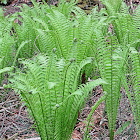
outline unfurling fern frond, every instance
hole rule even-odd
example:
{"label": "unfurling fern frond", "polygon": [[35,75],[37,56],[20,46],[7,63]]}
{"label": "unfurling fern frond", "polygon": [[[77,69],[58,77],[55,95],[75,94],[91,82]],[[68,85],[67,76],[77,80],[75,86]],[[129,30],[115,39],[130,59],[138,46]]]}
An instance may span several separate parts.
{"label": "unfurling fern frond", "polygon": [[49,57],[41,55],[39,55],[32,60],[28,60],[22,61],[23,66],[24,64],[23,70],[26,72],[16,72],[11,80],[13,84],[13,88],[18,90],[21,94],[22,99],[26,104],[30,111],[37,127],[37,130],[42,139],[54,140],[54,138],[58,140],[67,139],[70,137],[78,114],[78,112],[81,106],[85,101],[88,96],[89,91],[90,91],[96,86],[103,83],[103,80],[99,80],[86,84],[88,85],[83,85],[77,89],[79,84],[78,79],[79,81],[79,75],[81,70],[86,64],[91,63],[92,59],[88,58],[84,60],[79,64],[73,58],[69,63],[65,63],[65,60],[57,58],[53,52]]}

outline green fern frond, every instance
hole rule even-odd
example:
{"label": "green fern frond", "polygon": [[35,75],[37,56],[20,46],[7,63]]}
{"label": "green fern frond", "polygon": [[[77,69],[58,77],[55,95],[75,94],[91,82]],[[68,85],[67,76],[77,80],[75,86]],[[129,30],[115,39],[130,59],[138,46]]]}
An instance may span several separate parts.
{"label": "green fern frond", "polygon": [[101,0],[104,5],[106,6],[107,10],[107,11],[109,14],[110,15],[114,15],[120,11],[121,3],[122,5],[122,0]]}
{"label": "green fern frond", "polygon": [[128,96],[132,109],[134,117],[134,119],[135,121],[138,134],[140,137],[140,116],[139,118],[140,114],[140,93],[139,95],[140,91],[139,87],[140,83],[140,65],[139,52],[137,52],[137,50],[133,48],[130,48],[130,54],[129,52],[131,64],[130,65],[130,69],[129,73],[128,78],[123,80],[124,86]]}
{"label": "green fern frond", "polygon": [[[115,19],[112,21],[113,25],[113,30],[114,30],[120,44],[131,44],[137,41],[138,40],[139,40],[139,19],[137,16],[139,16],[139,5],[132,16],[131,14],[130,16],[128,8],[125,3],[120,0],[119,1],[121,2],[116,3],[116,5],[112,4],[112,2],[116,2],[111,0],[110,1],[110,3],[109,3],[105,0],[105,4],[107,7],[107,11],[111,9],[115,6],[116,7],[118,3],[120,6],[118,7],[120,7],[118,11],[119,12],[115,12],[114,10],[108,15],[113,16],[115,16]],[[139,41],[138,41],[135,45],[135,48],[138,48],[139,44]],[[133,46],[134,48],[134,43]]]}
{"label": "green fern frond", "polygon": [[87,138],[88,130],[89,124],[91,120],[91,118],[93,114],[96,109],[101,103],[103,101],[104,101],[107,95],[107,93],[106,93],[94,104],[96,105],[92,106],[92,110],[91,110],[89,115],[88,116],[86,120],[88,121],[88,123],[86,127],[87,127],[87,129],[85,133],[85,138],[84,139],[86,140]]}
{"label": "green fern frond", "polygon": [[[133,40],[135,41],[140,38],[140,17],[139,19],[140,15],[140,4],[135,10],[133,16],[132,14],[133,24],[133,31],[134,29],[133,33],[134,37]],[[140,41],[136,43],[135,47],[139,52],[140,47]]]}
{"label": "green fern frond", "polygon": [[[77,90],[67,97],[61,105],[57,107],[56,108],[58,115],[57,115],[58,117],[56,123],[56,134],[55,139],[60,139],[58,140],[64,139],[64,135],[65,136],[69,138],[71,137],[71,133],[73,129],[74,125],[73,121],[74,122],[76,122],[78,113],[78,110],[82,107],[85,102],[85,98],[86,100],[87,98],[90,90],[91,92],[94,86],[95,87],[106,82],[101,79],[99,79],[92,82],[90,82],[85,85],[81,85],[78,90]],[[59,129],[62,128],[61,130]]]}
{"label": "green fern frond", "polygon": [[[4,17],[4,13],[1,7],[0,9],[0,15],[1,13],[0,18],[0,58],[1,60],[0,65],[0,69],[3,69],[5,67],[11,66],[13,62],[13,60],[14,56],[13,58],[14,49],[13,49],[15,45],[14,44],[15,42],[13,36],[10,35],[12,27],[12,22],[10,21],[14,20],[7,17]],[[2,79],[3,79],[3,75],[1,73],[0,76],[0,84]]]}
{"label": "green fern frond", "polygon": [[[99,40],[100,38],[102,42],[102,46],[96,46],[95,51],[96,52],[95,55],[97,55],[96,59],[97,65],[99,69],[101,77],[106,80],[106,82],[109,84],[105,86],[103,84],[103,88],[108,94],[108,95],[105,100],[106,109],[108,118],[109,125],[110,139],[113,139],[114,135],[115,124],[116,120],[119,103],[120,93],[121,81],[120,70],[123,68],[122,63],[124,60],[120,57],[119,56],[118,49],[117,51],[119,45],[116,37],[111,35],[110,36],[108,39],[108,42],[105,42],[105,38],[104,40],[100,33]],[[98,33],[97,34],[98,36]]]}
{"label": "green fern frond", "polygon": [[72,11],[77,2],[77,0],[70,0],[70,2],[68,2],[64,0],[59,0],[58,7],[58,11],[62,13],[68,18],[70,19],[71,15],[71,11]]}
{"label": "green fern frond", "polygon": [[55,32],[53,32],[55,36],[56,45],[57,49],[61,55],[65,58],[67,58],[68,53],[70,50],[73,44],[73,34],[72,30],[73,31],[71,27],[70,28],[70,23],[63,14],[58,11],[53,10],[53,14],[48,14],[48,16],[50,19],[50,23],[52,27],[52,30]]}
{"label": "green fern frond", "polygon": [[26,47],[22,48],[19,54],[19,57],[23,58],[24,57],[26,58],[31,57],[36,53],[34,52],[38,49],[35,48],[34,42],[37,36],[37,35],[34,28],[33,28],[35,24],[37,28],[37,24],[33,21],[31,17],[29,18],[30,13],[27,17],[27,15],[23,15],[26,14],[26,13],[23,14],[20,14],[20,17],[21,15],[23,19],[18,19],[23,23],[20,25],[17,23],[14,24],[14,28],[16,33],[15,32],[15,36],[17,39],[16,49],[18,49],[19,45],[24,41],[30,41],[24,46]]}

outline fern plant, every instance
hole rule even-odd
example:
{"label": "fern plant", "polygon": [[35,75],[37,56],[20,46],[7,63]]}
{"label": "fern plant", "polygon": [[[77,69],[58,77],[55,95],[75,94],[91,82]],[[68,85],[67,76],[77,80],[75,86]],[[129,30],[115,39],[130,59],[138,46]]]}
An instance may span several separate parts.
{"label": "fern plant", "polygon": [[86,64],[91,63],[92,59],[90,58],[85,59],[79,64],[73,59],[68,63],[63,59],[58,59],[54,53],[53,53],[48,57],[44,55],[39,55],[32,60],[28,60],[22,61],[23,66],[23,72],[19,70],[14,74],[10,75],[13,77],[10,81],[13,83],[12,88],[18,91],[21,95],[22,99],[26,105],[29,109],[31,114],[35,121],[36,127],[41,139],[49,139],[47,140],[55,139],[60,140],[64,139],[68,139],[71,137],[71,133],[74,127],[77,118],[78,112],[81,107],[87,98],[90,91],[96,86],[100,84],[105,83],[103,80],[99,79],[92,82],[87,83],[86,85],[82,85],[78,86],[79,74],[81,70]]}
{"label": "fern plant", "polygon": [[[17,41],[14,37],[13,30],[12,31],[14,19],[11,15],[11,17],[8,16],[4,17],[4,13],[2,9],[0,9],[0,27],[1,25],[0,34],[0,78],[1,76],[0,81],[1,84],[1,80],[2,81],[4,77],[2,73],[6,72],[7,71],[11,70],[10,66],[15,66],[16,60],[19,56],[19,53],[26,43],[29,43],[26,41],[20,43],[22,44],[18,44],[18,46],[15,45]],[[7,68],[8,67],[10,68]]]}
{"label": "fern plant", "polygon": [[131,47],[129,50],[129,54],[131,65],[129,65],[128,70],[129,68],[129,73],[127,73],[127,77],[123,78],[123,83],[129,99],[132,109],[133,115],[134,115],[134,119],[135,121],[138,134],[139,138],[140,136],[140,113],[139,115],[140,109],[140,91],[139,87],[140,83],[140,57],[139,53],[135,48]]}
{"label": "fern plant", "polygon": [[[119,6],[114,5],[112,0],[105,0],[104,3],[106,5],[107,11],[109,15],[112,19],[111,23],[113,24],[113,29],[111,35],[108,36],[107,44],[103,43],[102,48],[101,46],[99,50],[99,46],[95,51],[95,54],[98,54],[96,58],[102,78],[106,79],[110,86],[103,87],[105,91],[106,91],[110,94],[106,99],[106,105],[109,124],[110,138],[111,139],[113,139],[116,119],[119,102],[120,94],[120,89],[121,85],[125,85],[132,108],[132,109],[134,113],[136,125],[138,129],[138,134],[139,132],[139,124],[138,120],[140,120],[138,112],[139,112],[139,96],[138,92],[139,80],[134,78],[134,76],[138,77],[139,73],[139,53],[137,52],[139,47],[140,40],[139,39],[140,32],[139,31],[139,23],[138,21],[136,25],[137,18],[136,18],[137,13],[139,16],[139,6],[136,10],[136,14],[135,14],[131,16],[129,13],[128,9],[124,3],[120,0],[117,4],[119,4]],[[128,85],[125,79],[127,71],[130,75],[132,73],[131,70],[133,71],[137,71],[137,73],[135,72],[131,75],[136,75],[132,76],[129,80],[135,79],[132,83]],[[133,102],[129,92],[130,86],[134,87],[133,94],[136,95],[137,99]],[[132,48],[137,55],[135,57],[130,53]],[[100,33],[98,38],[102,39],[104,37],[100,37],[102,33]],[[130,71],[127,66],[127,65],[130,65]],[[133,56],[134,58],[129,59],[131,58],[128,56]],[[106,42],[104,40],[101,40],[102,42]],[[134,49],[136,48],[137,50]]]}
{"label": "fern plant", "polygon": [[[140,14],[140,6],[137,7],[134,14],[130,15],[127,7],[122,0],[107,0],[101,1],[105,4],[106,8],[98,12],[96,7],[90,12],[92,13],[86,16],[85,12],[76,6],[74,0],[69,3],[62,1],[58,4],[58,7],[38,4],[32,0],[35,8],[31,8],[25,5],[21,8],[22,12],[17,13],[10,18],[5,19],[1,16],[2,19],[0,23],[3,26],[0,32],[1,37],[0,44],[0,59],[1,67],[10,66],[13,59],[13,52],[16,51],[14,63],[15,65],[17,58],[30,58],[36,54],[41,54],[31,60],[22,61],[24,71],[20,72],[17,68],[17,71],[10,80],[14,84],[13,88],[18,90],[30,111],[36,123],[37,129],[42,139],[63,139],[64,137],[69,138],[76,121],[77,113],[84,101],[84,99],[88,97],[88,92],[95,86],[93,81],[84,85],[80,85],[81,81],[80,75],[85,72],[88,78],[92,72],[93,68],[98,71],[100,76],[107,81],[108,85],[103,85],[103,89],[109,94],[105,100],[105,101],[109,124],[110,138],[112,140],[114,136],[115,125],[120,96],[120,87],[124,86],[126,90],[133,112],[138,132],[140,134],[139,127],[140,120],[139,107],[139,56],[140,34],[139,27],[140,23],[138,17]],[[20,25],[13,22],[13,18],[18,18],[22,24]],[[15,32],[10,37],[10,32],[12,25]],[[108,33],[108,28],[111,23],[113,27],[110,33]],[[98,80],[94,82],[100,84],[104,81]],[[10,69],[5,68],[0,71],[0,73]],[[89,57],[94,57],[92,63]],[[5,40],[10,39],[9,45]],[[43,56],[44,52],[48,56]],[[126,74],[130,77],[126,79]],[[12,43],[16,43],[14,47]],[[55,53],[52,53],[52,48]],[[8,47],[5,49],[4,45]],[[18,17],[19,14],[21,18]]]}
{"label": "fern plant", "polygon": [[[29,42],[25,47],[21,49],[19,57],[27,57],[27,56],[31,57],[33,54],[37,53],[45,53],[50,54],[52,49],[56,47],[56,53],[59,58],[63,57],[68,61],[72,58],[76,59],[79,64],[84,58],[93,56],[93,44],[92,46],[93,31],[100,27],[104,30],[103,27],[109,26],[102,23],[108,18],[104,18],[104,20],[100,20],[99,17],[103,17],[103,15],[102,14],[98,14],[97,9],[93,10],[90,15],[87,16],[85,12],[76,6],[75,5],[74,1],[72,1],[68,4],[67,2],[60,2],[57,7],[45,5],[39,5],[33,1],[32,1],[34,4],[34,8],[30,8],[24,5],[22,9],[21,7],[22,12],[17,13],[23,18],[19,18],[19,19],[22,23],[22,25],[16,24],[14,24],[15,34],[15,38],[17,38],[17,44],[19,44],[23,41],[24,41],[28,40]],[[85,71],[86,71],[87,78],[88,77],[92,71],[91,66],[87,66]],[[17,15],[15,15],[15,18],[17,18]]]}
{"label": "fern plant", "polygon": [[[13,46],[14,48],[14,42],[15,42],[13,37],[10,35],[10,31],[12,27],[12,17],[10,20],[8,17],[4,17],[4,14],[2,8],[0,8],[0,28],[1,26],[0,31],[0,69],[1,69],[7,66],[11,66],[13,61],[13,55],[14,51]],[[2,74],[1,73],[0,84],[1,82],[1,81],[3,78]]]}
{"label": "fern plant", "polygon": [[[121,0],[117,0],[113,1],[114,0],[106,0],[102,2],[106,5],[108,16],[109,16],[115,19],[112,21],[113,27],[113,29],[115,33],[120,44],[123,45],[126,43],[126,44],[130,44],[138,50],[139,48],[140,43],[139,39],[140,37],[139,26],[140,21],[138,17],[140,16],[140,6],[137,7],[132,15],[129,14],[129,9],[125,3]],[[116,4],[110,4],[116,2]],[[118,9],[117,11],[113,9]],[[115,11],[113,12],[108,12],[110,11]]]}
{"label": "fern plant", "polygon": [[101,31],[97,33],[96,34],[97,40],[103,43],[102,44],[100,47],[98,44],[94,44],[95,50],[94,48],[95,54],[95,56],[98,68],[100,72],[101,77],[106,80],[108,84],[107,86],[103,86],[104,92],[105,90],[108,94],[108,95],[105,100],[106,109],[108,118],[109,125],[110,139],[113,139],[114,135],[115,125],[117,114],[119,103],[120,94],[121,80],[120,71],[123,67],[122,63],[123,63],[124,60],[119,57],[118,56],[118,50],[119,46],[118,41],[117,41],[115,36],[110,35],[110,37],[108,37],[109,42],[106,42],[105,38],[103,36]]}

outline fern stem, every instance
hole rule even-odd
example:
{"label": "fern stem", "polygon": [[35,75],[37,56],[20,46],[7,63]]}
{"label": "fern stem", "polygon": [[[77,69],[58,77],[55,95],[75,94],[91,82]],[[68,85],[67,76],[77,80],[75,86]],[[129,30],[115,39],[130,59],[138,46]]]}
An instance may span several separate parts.
{"label": "fern stem", "polygon": [[67,68],[65,73],[64,80],[63,92],[62,103],[64,100],[64,98],[65,94],[64,96],[65,89],[65,85],[67,74],[68,70],[70,66],[73,62],[74,61],[71,61]]}
{"label": "fern stem", "polygon": [[[47,130],[45,118],[44,111],[43,112],[44,108],[45,107],[43,107],[41,98],[40,93],[38,93],[41,105],[41,109],[43,117],[43,120],[41,121],[44,121],[45,129],[46,136],[47,136],[49,136],[47,134]],[[47,140],[48,140],[48,137],[47,137]]]}
{"label": "fern stem", "polygon": [[[113,80],[113,74],[112,76],[113,70],[112,72],[113,68],[112,66],[113,64],[112,60],[113,62],[112,58],[113,60],[113,49],[112,48],[113,46],[112,37],[110,33],[111,41],[111,59],[110,57],[111,61],[111,82],[110,80],[111,84],[111,110],[114,111],[113,108],[113,104],[112,99],[113,97],[112,93],[113,95],[112,91],[113,93],[112,87],[113,89],[113,82],[112,84]],[[111,114],[111,125],[112,125],[110,129],[110,140],[113,140],[114,137],[113,124],[114,126],[113,121],[113,116],[112,115],[113,111]],[[110,120],[109,119],[109,121],[110,121]]]}
{"label": "fern stem", "polygon": [[12,65],[13,67],[15,64],[16,60],[18,57],[20,51],[24,46],[25,44],[29,42],[30,41],[23,41],[20,46],[19,46],[15,57]]}

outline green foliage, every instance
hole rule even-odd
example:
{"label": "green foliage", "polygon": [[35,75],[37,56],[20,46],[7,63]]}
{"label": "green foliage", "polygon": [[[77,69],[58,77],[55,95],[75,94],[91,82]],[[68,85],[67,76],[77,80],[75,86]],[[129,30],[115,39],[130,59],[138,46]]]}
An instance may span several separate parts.
{"label": "green foliage", "polygon": [[7,4],[7,0],[1,0],[0,2],[4,4]]}
{"label": "green foliage", "polygon": [[[32,8],[28,7],[27,5],[23,5],[23,8],[21,8],[22,12],[17,13],[12,17],[18,18],[22,24],[14,23],[15,38],[17,41],[16,46],[16,50],[17,50],[20,44],[24,41],[30,41],[20,50],[19,55],[20,58],[27,57],[25,58],[31,57],[35,54],[42,53],[47,53],[49,56],[53,48],[56,48],[56,53],[59,58],[63,57],[64,58],[68,61],[74,58],[76,59],[79,64],[84,58],[93,56],[93,47],[92,43],[94,31],[98,21],[100,21],[100,24],[98,24],[98,27],[101,28],[103,27],[103,23],[104,21],[98,19],[100,16],[103,17],[103,15],[97,15],[97,9],[93,11],[92,12],[91,14],[87,16],[84,12],[84,11],[73,5],[75,5],[74,1],[69,3],[60,3],[57,7],[45,5],[39,5],[33,1],[32,1],[36,7]],[[82,74],[85,70],[86,76],[86,80],[91,74],[92,70],[91,65],[93,66],[93,64],[90,64],[84,68]],[[23,18],[20,18],[16,15],[19,15]],[[71,13],[74,12],[75,16]]]}
{"label": "green foliage", "polygon": [[[22,100],[24,100],[34,119],[37,127],[37,130],[42,139],[56,139],[69,139],[75,123],[76,121],[78,111],[88,97],[88,93],[97,85],[103,83],[103,90],[107,93],[108,97],[103,96],[99,101],[105,100],[106,109],[108,118],[109,125],[110,139],[114,139],[114,133],[117,114],[120,98],[120,88],[124,86],[132,108],[138,134],[140,134],[140,93],[139,95],[140,63],[139,49],[140,47],[140,21],[138,17],[140,16],[140,6],[137,7],[132,15],[129,14],[128,6],[121,0],[107,0],[101,1],[105,4],[106,8],[98,12],[97,7],[94,8],[88,16],[85,12],[75,5],[75,0],[68,3],[62,0],[58,5],[58,7],[39,4],[32,0],[34,7],[29,7],[25,4],[21,10],[23,12],[19,12],[10,17],[3,17],[2,8],[0,11],[0,24],[1,28],[0,33],[0,73],[13,70],[13,67],[9,69],[9,66],[17,66],[17,58],[23,58],[21,63],[23,67],[23,71],[16,69],[16,73],[11,74],[12,89],[13,88],[21,93]],[[105,80],[107,84],[101,80],[97,80],[81,85],[81,76],[84,71],[87,79],[92,73],[93,69],[99,73],[99,77]],[[13,22],[17,17],[21,24],[15,23]],[[23,61],[24,58],[33,58],[28,60]],[[111,25],[113,29],[109,29]],[[93,111],[90,114],[91,117]],[[14,31],[11,30],[13,27]],[[96,104],[93,109],[94,111]]]}
{"label": "green foliage", "polygon": [[12,67],[6,67],[2,69],[0,69],[0,74],[3,73],[10,71],[14,70],[13,69]]}
{"label": "green foliage", "polygon": [[140,108],[140,96],[139,92],[140,94],[139,84],[140,80],[139,82],[140,76],[140,56],[138,51],[134,48],[130,48],[130,52],[129,54],[131,65],[130,64],[128,68],[129,70],[129,74],[128,72],[127,77],[124,78],[123,81],[124,86],[126,91],[132,108],[132,113],[133,111],[134,118],[136,125],[138,133],[139,136],[140,134],[140,114],[139,116]]}
{"label": "green foliage", "polygon": [[132,80],[130,84],[128,85],[132,87],[129,88],[132,88],[129,93],[131,94],[132,106],[134,112],[133,112],[135,115],[135,120],[137,127],[139,136],[140,134],[140,88],[139,90],[140,86],[139,88],[140,84],[140,56],[138,52],[133,48],[130,49],[131,52],[130,57],[131,57],[132,65],[132,69],[130,75],[132,76],[130,76],[131,78],[130,79]]}
{"label": "green foliage", "polygon": [[104,92],[105,90],[108,94],[108,95],[105,100],[106,109],[108,117],[110,133],[110,139],[113,139],[114,133],[115,125],[117,114],[119,103],[120,94],[121,80],[122,76],[121,78],[120,71],[122,70],[123,66],[124,59],[122,59],[119,55],[119,45],[117,41],[115,36],[109,35],[111,36],[107,39],[110,41],[106,42],[106,41],[102,39],[101,34],[97,34],[98,38],[102,41],[102,45],[100,46],[97,45],[95,46],[96,56],[97,54],[96,61],[99,68],[100,74],[103,79],[105,79],[108,84],[107,86],[103,86]]}
{"label": "green foliage", "polygon": [[[139,57],[138,48],[140,43],[139,36],[140,35],[139,28],[139,20],[138,20],[136,15],[139,15],[139,7],[137,8],[135,12],[137,14],[130,15],[128,9],[124,3],[120,0],[117,4],[113,4],[114,1],[110,0],[110,4],[108,0],[105,0],[104,2],[107,9],[108,14],[109,14],[111,18],[113,15],[112,21],[113,27],[112,32],[114,32],[114,35],[109,35],[108,41],[109,40],[108,44],[104,45],[102,45],[102,53],[101,50],[98,54],[101,52],[101,57],[102,58],[98,57],[98,60],[100,67],[102,78],[107,80],[108,86],[104,86],[103,89],[109,94],[110,94],[106,99],[106,105],[108,117],[110,133],[110,139],[113,139],[114,135],[115,124],[117,113],[119,103],[120,93],[120,89],[121,85],[124,85],[123,79],[128,70],[130,75],[133,68],[138,72],[139,72]],[[131,103],[132,109],[134,106],[138,106],[133,109],[133,111],[135,116],[137,116],[137,119],[135,119],[139,132],[139,124],[138,120],[140,120],[139,116],[140,115],[135,112],[139,112],[139,102],[140,98],[138,93],[139,91],[139,85],[138,83],[140,82],[137,78],[135,79],[139,74],[134,72],[136,76],[132,76],[129,80],[131,81],[131,84],[129,84],[125,83],[125,87],[127,89],[131,88],[126,86],[131,86],[135,85],[134,87],[137,89],[133,90],[133,95],[137,95],[137,101],[133,102],[132,103],[132,98],[128,97]],[[132,54],[130,49],[133,49],[136,55],[130,58]],[[130,64],[130,69],[126,66]],[[120,75],[120,73],[124,74],[125,75]],[[134,78],[133,83],[131,80]],[[132,66],[135,64],[137,66]],[[128,90],[127,93],[129,93]],[[134,49],[136,48],[137,50]]]}
{"label": "green foliage", "polygon": [[26,105],[29,109],[35,121],[37,127],[37,131],[38,131],[42,139],[46,139],[50,140],[53,139],[62,140],[63,138],[68,139],[71,135],[74,126],[77,119],[78,112],[81,107],[84,103],[88,96],[89,91],[92,91],[93,87],[98,85],[104,83],[104,81],[99,79],[81,86],[77,89],[78,85],[79,73],[83,66],[91,62],[91,58],[85,59],[79,65],[75,60],[71,60],[70,62],[66,64],[64,59],[57,59],[54,52],[50,57],[39,55],[32,60],[28,60],[22,61],[24,71],[17,70],[17,72],[13,75],[12,73],[12,80],[10,80],[13,84],[13,88],[17,90],[21,93],[22,100],[25,101]]}
{"label": "green foliage", "polygon": [[[12,27],[12,21],[11,23],[12,18],[10,19],[7,17],[4,18],[3,11],[0,7],[0,69],[2,69],[7,66],[11,66],[13,61],[13,57],[14,49],[13,51],[14,42],[14,38],[10,35],[10,31]],[[3,77],[1,74],[0,82],[1,84],[1,80]]]}

